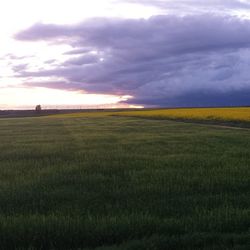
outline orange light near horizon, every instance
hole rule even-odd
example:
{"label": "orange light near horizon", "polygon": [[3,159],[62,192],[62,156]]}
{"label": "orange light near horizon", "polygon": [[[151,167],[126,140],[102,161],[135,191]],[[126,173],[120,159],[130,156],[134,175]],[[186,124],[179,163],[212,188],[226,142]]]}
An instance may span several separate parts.
{"label": "orange light near horizon", "polygon": [[0,109],[7,109],[34,108],[35,105],[40,104],[44,107],[48,108],[53,107],[68,108],[66,107],[75,108],[82,108],[94,106],[102,106],[123,107],[128,107],[131,105],[123,104],[118,104],[122,101],[125,101],[133,97],[130,96],[104,95],[102,94],[86,94],[79,91],[70,91],[53,89],[37,87],[33,88],[24,88],[18,87],[16,88],[2,88],[0,91]]}
{"label": "orange light near horizon", "polygon": [[129,108],[136,109],[143,109],[145,107],[141,105],[129,105]]}

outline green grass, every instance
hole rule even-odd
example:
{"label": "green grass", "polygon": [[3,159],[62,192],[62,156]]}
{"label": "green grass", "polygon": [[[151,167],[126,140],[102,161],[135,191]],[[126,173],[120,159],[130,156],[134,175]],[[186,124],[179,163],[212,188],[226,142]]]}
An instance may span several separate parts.
{"label": "green grass", "polygon": [[83,117],[0,119],[0,249],[82,249],[115,250],[202,249],[206,250],[215,249],[250,249],[250,131],[215,127],[207,125],[178,123],[173,121],[120,117],[99,116]]}

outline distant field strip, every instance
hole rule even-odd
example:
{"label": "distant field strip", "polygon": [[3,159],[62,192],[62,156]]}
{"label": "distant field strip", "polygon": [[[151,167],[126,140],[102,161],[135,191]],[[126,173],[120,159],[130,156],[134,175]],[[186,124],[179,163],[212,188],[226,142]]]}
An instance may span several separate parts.
{"label": "distant field strip", "polygon": [[47,117],[52,118],[76,118],[93,117],[103,117],[115,114],[118,112],[100,111],[84,111],[82,112],[76,113],[60,114],[55,114],[47,116]]}
{"label": "distant field strip", "polygon": [[188,120],[221,121],[244,122],[250,122],[250,108],[195,108],[171,109],[160,109],[150,110],[128,111],[116,113],[113,115],[126,116],[142,117],[155,118],[162,118]]}

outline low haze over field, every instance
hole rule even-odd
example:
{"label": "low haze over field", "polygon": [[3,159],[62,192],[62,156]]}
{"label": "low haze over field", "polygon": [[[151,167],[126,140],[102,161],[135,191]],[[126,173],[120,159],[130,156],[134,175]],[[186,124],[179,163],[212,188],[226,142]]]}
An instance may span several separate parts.
{"label": "low haze over field", "polygon": [[22,0],[10,0],[2,3],[0,13],[0,109],[15,108],[30,108],[39,103],[48,107],[115,107],[196,106],[250,105],[250,79],[249,75],[250,57],[250,1],[236,0],[212,0],[208,1],[194,0],[101,0],[84,1],[80,0]]}

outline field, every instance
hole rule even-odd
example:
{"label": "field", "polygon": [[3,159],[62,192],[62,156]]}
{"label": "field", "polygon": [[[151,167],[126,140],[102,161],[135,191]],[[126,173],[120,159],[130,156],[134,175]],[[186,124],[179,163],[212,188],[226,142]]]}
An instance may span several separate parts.
{"label": "field", "polygon": [[126,116],[131,116],[151,118],[180,120],[186,121],[190,120],[208,123],[224,123],[233,125],[248,126],[249,128],[250,120],[250,107],[235,107],[233,108],[191,108],[169,109],[157,109],[149,110],[129,111],[123,112],[119,115]]}
{"label": "field", "polygon": [[[150,115],[150,119],[142,119],[129,112],[111,113],[98,113],[68,114],[45,117],[0,119],[0,249],[45,249],[148,250],[185,249],[222,250],[227,249],[246,250],[250,247],[250,131],[246,129],[238,129],[157,119]],[[135,111],[137,116],[145,111]]]}

